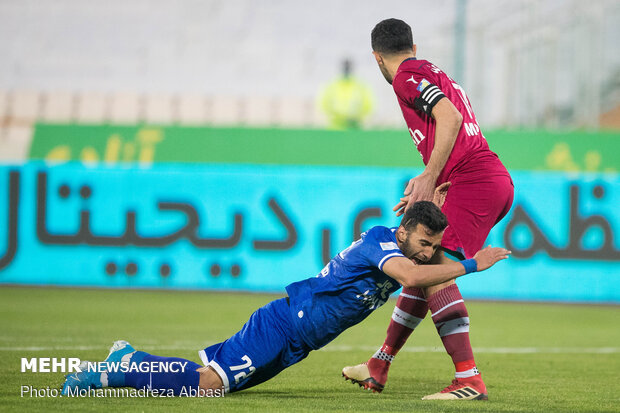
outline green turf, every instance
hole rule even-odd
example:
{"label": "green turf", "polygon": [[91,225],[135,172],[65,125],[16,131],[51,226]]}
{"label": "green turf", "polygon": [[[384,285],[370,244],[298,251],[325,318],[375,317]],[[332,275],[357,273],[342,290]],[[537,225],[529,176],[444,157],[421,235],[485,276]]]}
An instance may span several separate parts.
{"label": "green turf", "polygon": [[226,338],[239,329],[254,309],[270,301],[275,296],[223,293],[92,290],[42,288],[1,287],[0,295],[0,411],[77,411],[98,410],[121,411],[320,411],[497,412],[620,412],[620,307],[600,306],[469,302],[468,307],[472,322],[471,337],[478,365],[488,386],[490,400],[486,402],[421,402],[420,397],[442,389],[452,378],[452,366],[429,319],[425,320],[396,360],[386,390],[380,395],[365,392],[343,380],[340,375],[341,367],[366,360],[372,349],[381,344],[393,305],[392,300],[364,322],[346,332],[323,350],[312,353],[306,360],[288,369],[272,380],[254,388],[218,399],[158,398],[42,398],[20,397],[20,385],[30,385],[36,388],[59,387],[64,379],[62,373],[20,373],[20,357],[79,357],[83,359],[102,360],[113,340],[125,338],[138,348],[160,355],[185,357],[198,362],[197,350]]}

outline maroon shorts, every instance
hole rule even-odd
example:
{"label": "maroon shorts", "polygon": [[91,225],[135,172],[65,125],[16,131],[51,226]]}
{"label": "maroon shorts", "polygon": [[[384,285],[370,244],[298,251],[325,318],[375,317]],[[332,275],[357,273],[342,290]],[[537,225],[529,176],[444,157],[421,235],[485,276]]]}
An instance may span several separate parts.
{"label": "maroon shorts", "polygon": [[511,178],[507,175],[496,175],[474,180],[455,178],[451,180],[452,184],[449,189],[442,210],[447,217],[449,224],[445,231],[442,241],[442,248],[464,255],[467,259],[473,257],[477,251],[481,249],[492,227],[500,221],[508,212],[513,202],[514,188]]}

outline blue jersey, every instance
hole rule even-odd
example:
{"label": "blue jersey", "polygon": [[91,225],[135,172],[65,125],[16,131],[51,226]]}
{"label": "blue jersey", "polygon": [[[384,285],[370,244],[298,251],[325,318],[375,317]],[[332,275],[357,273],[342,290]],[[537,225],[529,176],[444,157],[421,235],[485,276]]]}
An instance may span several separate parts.
{"label": "blue jersey", "polygon": [[379,226],[371,229],[348,248],[333,258],[317,277],[293,283],[286,287],[290,300],[281,299],[274,301],[256,311],[240,331],[224,342],[213,345],[201,351],[200,356],[204,363],[217,371],[227,392],[239,391],[256,385],[273,377],[287,367],[304,359],[312,349],[318,349],[331,341],[343,331],[360,322],[388,299],[389,295],[399,289],[401,285],[382,271],[385,262],[392,257],[404,257],[398,246],[395,235],[396,228],[391,229]]}
{"label": "blue jersey", "polygon": [[290,308],[296,329],[303,341],[313,349],[318,349],[331,341],[343,331],[365,319],[372,311],[383,305],[390,295],[401,287],[399,283],[383,272],[383,266],[388,259],[394,257],[405,257],[397,245],[395,234],[396,228],[377,226],[362,234],[361,238],[332,259],[317,277],[293,283],[286,287],[290,300]]}

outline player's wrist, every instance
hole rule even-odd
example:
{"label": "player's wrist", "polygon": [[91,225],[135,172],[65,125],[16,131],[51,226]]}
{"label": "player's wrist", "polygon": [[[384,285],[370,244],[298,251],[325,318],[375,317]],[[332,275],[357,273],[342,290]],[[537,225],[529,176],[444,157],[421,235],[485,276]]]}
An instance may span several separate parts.
{"label": "player's wrist", "polygon": [[477,263],[475,259],[471,258],[472,259],[468,259],[460,261],[460,262],[464,267],[466,271],[465,275],[466,274],[479,271],[478,270],[478,268]]}
{"label": "player's wrist", "polygon": [[432,180],[436,181],[439,175],[439,171],[437,171],[433,168],[428,168],[428,167],[422,172],[421,176],[422,175],[429,178],[430,179],[434,179]]}

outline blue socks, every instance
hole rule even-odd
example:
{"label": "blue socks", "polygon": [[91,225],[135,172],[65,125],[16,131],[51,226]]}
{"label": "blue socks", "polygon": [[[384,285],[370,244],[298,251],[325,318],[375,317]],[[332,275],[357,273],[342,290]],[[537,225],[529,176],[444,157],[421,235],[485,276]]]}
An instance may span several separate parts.
{"label": "blue socks", "polygon": [[108,373],[108,387],[132,387],[136,389],[147,389],[155,392],[159,395],[194,396],[199,388],[200,374],[196,370],[203,366],[188,360],[175,357],[163,357],[151,355],[137,350],[131,357],[129,372]]}

